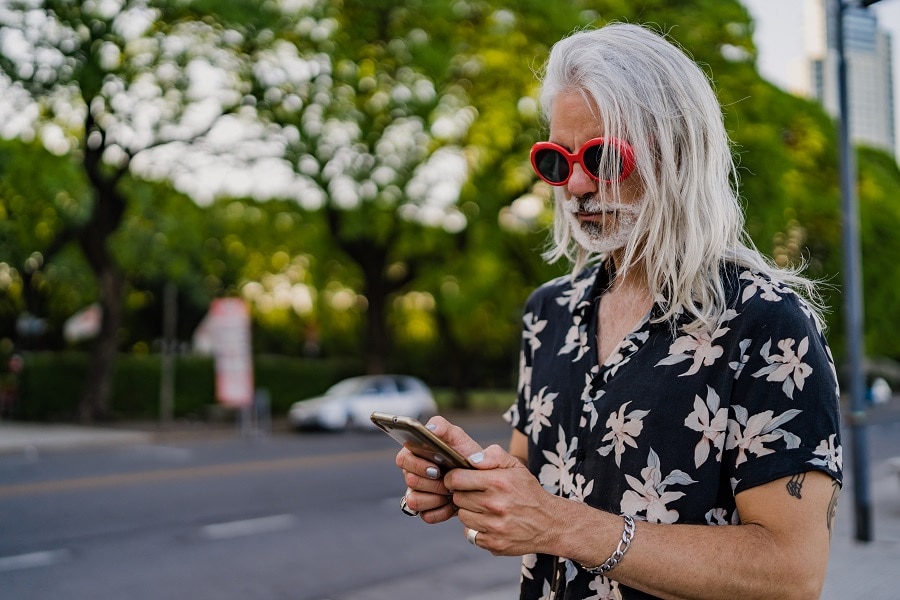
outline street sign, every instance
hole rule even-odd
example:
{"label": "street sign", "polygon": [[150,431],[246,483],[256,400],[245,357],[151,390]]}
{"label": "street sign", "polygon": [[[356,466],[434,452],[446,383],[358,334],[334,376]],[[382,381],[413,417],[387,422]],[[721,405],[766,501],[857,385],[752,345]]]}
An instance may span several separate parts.
{"label": "street sign", "polygon": [[217,400],[224,405],[232,407],[248,407],[252,405],[254,394],[254,383],[251,347],[251,330],[249,310],[244,300],[237,298],[221,298],[213,300],[209,313],[214,349]]}

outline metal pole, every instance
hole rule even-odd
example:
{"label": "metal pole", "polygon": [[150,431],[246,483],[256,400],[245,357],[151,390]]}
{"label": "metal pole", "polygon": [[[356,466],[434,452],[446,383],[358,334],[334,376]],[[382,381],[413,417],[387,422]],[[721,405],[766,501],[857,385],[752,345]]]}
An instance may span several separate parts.
{"label": "metal pole", "polygon": [[170,425],[173,419],[175,384],[175,360],[177,325],[177,288],[173,282],[169,281],[164,285],[163,312],[163,345],[161,357],[160,407],[160,426],[164,427]]}
{"label": "metal pole", "polygon": [[844,302],[847,345],[847,363],[849,370],[849,389],[851,405],[850,422],[851,433],[855,516],[856,520],[856,539],[860,541],[872,541],[872,536],[866,425],[865,382],[863,367],[863,309],[857,199],[856,192],[856,172],[855,157],[850,137],[850,116],[847,85],[847,69],[845,55],[844,22],[844,0],[834,0],[835,5],[840,143],[840,174],[842,197],[843,231]]}

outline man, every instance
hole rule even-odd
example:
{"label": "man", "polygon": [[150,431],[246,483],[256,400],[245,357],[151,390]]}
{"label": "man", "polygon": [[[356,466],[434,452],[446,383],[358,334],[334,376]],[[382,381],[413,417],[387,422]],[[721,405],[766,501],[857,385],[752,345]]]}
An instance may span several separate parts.
{"label": "man", "polygon": [[437,416],[427,426],[471,460],[476,469],[455,469],[440,479],[436,466],[402,449],[396,458],[410,488],[401,506],[431,524],[458,516],[471,543],[499,555],[523,555],[521,598],[818,598],[825,579],[831,527],[842,475],[837,381],[823,333],[813,284],[794,271],[774,267],[747,242],[737,195],[731,184],[737,180],[719,105],[704,74],[684,53],[648,28],[619,24],[571,35],[554,46],[545,71],[541,101],[550,123],[549,142],[536,143],[531,157],[536,173],[555,189],[555,246],[548,259],[571,258],[575,275],[546,283],[531,296],[525,310],[518,402],[505,415],[514,428],[508,453],[495,446],[483,450],[463,431]]}

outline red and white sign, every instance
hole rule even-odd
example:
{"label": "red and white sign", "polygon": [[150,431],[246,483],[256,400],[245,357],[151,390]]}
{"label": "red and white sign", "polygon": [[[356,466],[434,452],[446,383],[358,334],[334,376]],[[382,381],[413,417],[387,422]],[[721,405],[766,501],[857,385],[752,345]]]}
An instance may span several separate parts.
{"label": "red and white sign", "polygon": [[251,327],[249,310],[245,302],[238,298],[222,298],[213,300],[208,317],[214,346],[216,381],[216,395],[219,402],[227,406],[238,407],[250,406],[253,402],[254,388],[253,366],[251,347]]}
{"label": "red and white sign", "polygon": [[102,308],[98,303],[94,303],[79,311],[65,321],[63,329],[64,338],[71,343],[96,337],[100,330],[102,318]]}

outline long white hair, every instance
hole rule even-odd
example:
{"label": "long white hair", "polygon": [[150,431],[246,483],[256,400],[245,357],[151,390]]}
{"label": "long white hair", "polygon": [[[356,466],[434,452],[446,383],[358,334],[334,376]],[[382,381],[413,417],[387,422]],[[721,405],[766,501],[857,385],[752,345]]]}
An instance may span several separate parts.
{"label": "long white hair", "polygon": [[[721,267],[729,261],[789,286],[806,298],[821,324],[821,305],[814,283],[800,275],[801,268],[779,268],[755,248],[745,231],[743,214],[738,199],[738,177],[719,102],[704,72],[683,51],[647,27],[629,24],[615,24],[575,33],[554,44],[544,71],[540,100],[544,115],[551,115],[554,100],[562,93],[581,93],[599,112],[605,135],[627,140],[634,148],[636,166],[634,174],[641,178],[645,192],[642,210],[618,268],[620,274],[640,264],[644,268],[651,293],[664,311],[659,320],[673,324],[680,315],[690,316],[693,327],[714,328],[726,309]],[[563,213],[565,186],[555,188],[556,208],[552,245],[543,256],[552,262],[567,257],[573,264],[573,275],[591,261],[600,259],[575,242]]]}

